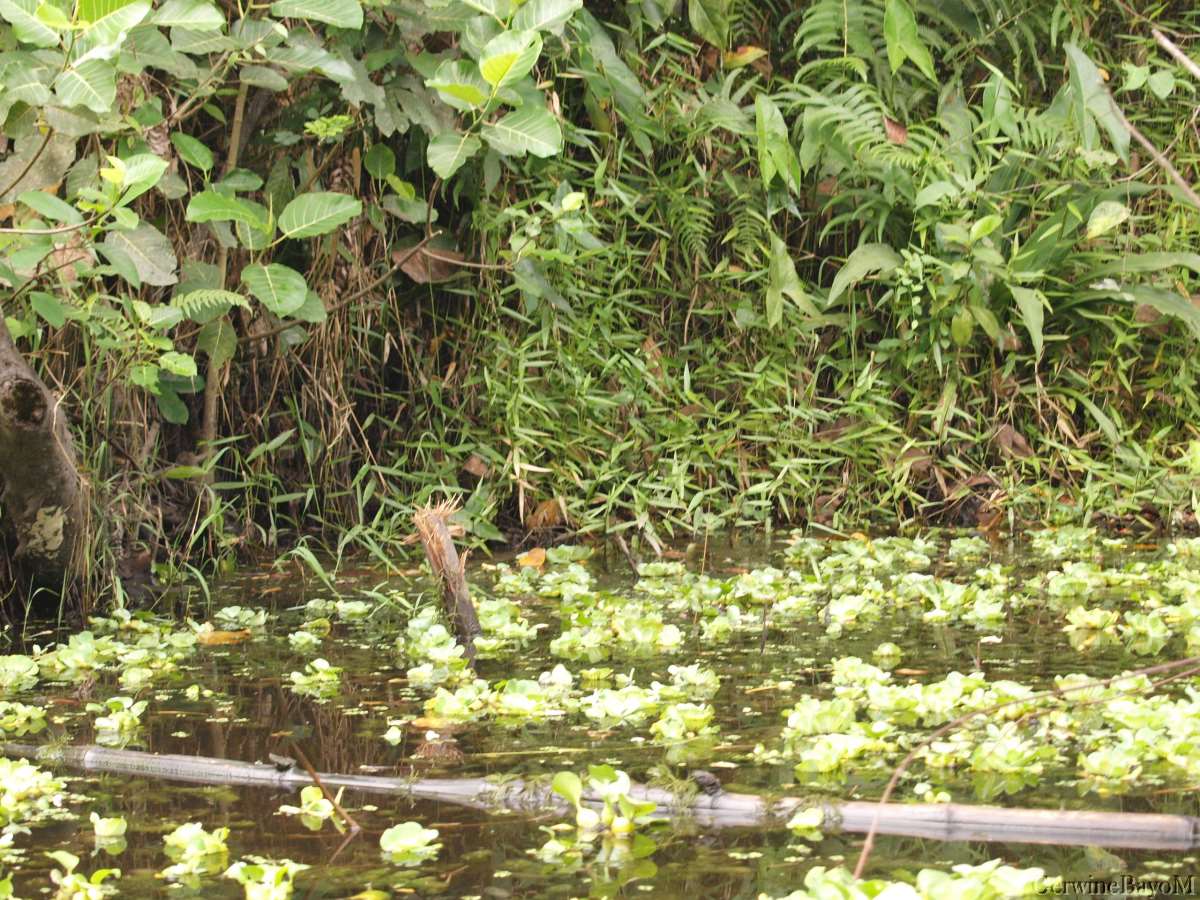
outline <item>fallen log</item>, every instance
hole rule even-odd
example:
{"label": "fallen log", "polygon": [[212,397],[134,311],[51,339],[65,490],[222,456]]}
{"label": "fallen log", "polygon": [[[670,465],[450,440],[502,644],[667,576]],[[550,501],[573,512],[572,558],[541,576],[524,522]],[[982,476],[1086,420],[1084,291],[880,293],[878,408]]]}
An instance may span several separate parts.
{"label": "fallen log", "polygon": [[[1184,851],[1200,846],[1200,818],[1185,815],[1009,808],[955,804],[882,804],[859,801],[815,801],[796,797],[774,798],[730,792],[700,793],[690,800],[664,789],[635,784],[628,795],[635,800],[655,802],[654,818],[671,819],[686,816],[700,826],[715,828],[738,827],[779,828],[796,812],[816,805],[823,807],[826,832],[866,833],[878,816],[877,833],[941,840],[1069,845]],[[306,771],[223,759],[111,749],[95,746],[41,746],[18,743],[0,743],[0,756],[31,759],[44,766],[207,784],[246,785],[280,790],[297,789],[314,783]],[[548,781],[513,779],[497,782],[482,778],[406,778],[317,773],[325,787],[403,796],[416,800],[445,802],[485,811],[504,810],[529,814],[553,812],[568,816],[569,806],[550,790]],[[583,800],[593,806],[603,805],[600,797],[585,791]]]}
{"label": "fallen log", "polygon": [[466,659],[474,666],[476,655],[474,639],[482,632],[474,605],[471,599],[465,576],[465,559],[460,559],[446,521],[456,508],[451,503],[444,503],[436,506],[422,508],[414,514],[413,521],[434,575],[441,584],[445,608],[459,642],[464,647]]}

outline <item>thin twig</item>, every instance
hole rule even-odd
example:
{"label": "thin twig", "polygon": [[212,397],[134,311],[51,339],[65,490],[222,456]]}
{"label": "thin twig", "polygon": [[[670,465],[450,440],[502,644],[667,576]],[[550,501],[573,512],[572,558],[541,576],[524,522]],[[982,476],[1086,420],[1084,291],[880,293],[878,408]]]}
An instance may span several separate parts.
{"label": "thin twig", "polygon": [[1176,168],[1139,129],[1130,122],[1112,96],[1106,88],[1102,88],[1107,96],[1111,109],[1122,125],[1137,142],[1149,153],[1152,158],[1169,176],[1183,192],[1187,198],[1196,208],[1200,210],[1200,196]]}
{"label": "thin twig", "polygon": [[324,784],[305,754],[296,742],[292,740],[291,747],[310,777],[323,793],[350,828],[352,833],[359,833],[362,829],[358,822],[342,807],[337,799]]}
{"label": "thin twig", "polygon": [[1159,29],[1155,28],[1151,30],[1155,40],[1195,78],[1200,79],[1200,66],[1169,39]]}

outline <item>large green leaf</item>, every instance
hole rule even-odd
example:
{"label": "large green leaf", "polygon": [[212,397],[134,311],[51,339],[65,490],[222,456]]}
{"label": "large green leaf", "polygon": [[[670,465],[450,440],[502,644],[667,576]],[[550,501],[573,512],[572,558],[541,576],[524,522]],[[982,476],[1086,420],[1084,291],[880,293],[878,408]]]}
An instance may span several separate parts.
{"label": "large green leaf", "polygon": [[518,10],[513,18],[511,25],[513,29],[522,31],[535,30],[560,35],[564,26],[574,13],[583,6],[582,0],[528,0]]}
{"label": "large green leaf", "polygon": [[927,47],[921,39],[913,10],[905,0],[887,0],[884,21],[884,31],[889,62],[892,73],[896,72],[906,59],[910,60],[931,80],[935,79],[935,75],[932,57]]}
{"label": "large green leaf", "polygon": [[362,203],[357,199],[343,194],[331,192],[313,192],[300,195],[287,204],[279,218],[279,228],[287,238],[302,238],[326,234],[362,213]]}
{"label": "large green leaf", "polygon": [[688,16],[693,29],[705,40],[721,49],[725,49],[728,45],[730,28],[729,13],[730,0],[688,0]]}
{"label": "large green leaf", "polygon": [[874,273],[889,274],[902,264],[902,260],[898,253],[889,246],[881,243],[869,243],[861,246],[851,253],[835,277],[829,293],[828,304],[833,304],[846,289],[856,284],[868,275]]}
{"label": "large green leaf", "polygon": [[12,25],[14,34],[18,41],[38,47],[57,47],[61,43],[59,34],[39,19],[35,14],[39,4],[38,0],[0,0],[0,16]]}
{"label": "large green leaf", "polygon": [[266,225],[258,211],[254,207],[239,199],[213,190],[207,190],[194,195],[189,202],[185,215],[188,222],[222,222],[227,221],[242,222],[254,228],[264,229]]}
{"label": "large green leaf", "polygon": [[1021,314],[1023,322],[1029,334],[1035,350],[1035,354],[1039,359],[1042,353],[1044,337],[1043,338],[1044,307],[1048,304],[1041,291],[1015,286],[1010,286],[1010,290]]}
{"label": "large green leaf", "polygon": [[1090,292],[1090,296],[1102,297],[1147,305],[1166,315],[1181,319],[1189,328],[1195,337],[1200,338],[1200,310],[1190,298],[1171,290],[1144,285],[1122,285],[1115,289]]}
{"label": "large green leaf", "polygon": [[112,65],[100,59],[90,59],[75,64],[61,73],[54,82],[55,92],[65,107],[82,106],[98,113],[108,112],[112,108],[116,95],[116,74]]}
{"label": "large green leaf", "polygon": [[802,175],[799,162],[790,141],[789,131],[781,113],[766,93],[759,93],[755,100],[757,147],[761,175],[765,187],[769,187],[774,175],[778,172],[787,188],[798,193]]}
{"label": "large green leaf", "polygon": [[132,262],[141,281],[147,284],[161,286],[175,284],[178,280],[176,275],[177,261],[171,242],[157,229],[148,223],[142,221],[135,229],[124,231],[110,231],[103,242],[127,256]]}
{"label": "large green leaf", "polygon": [[135,0],[118,7],[113,8],[91,22],[76,38],[73,50],[74,58],[78,60],[87,59],[112,59],[121,50],[129,31],[140,23],[150,13],[151,5],[147,0]]}
{"label": "large green leaf", "polygon": [[537,104],[528,103],[518,109],[511,111],[494,124],[485,125],[481,131],[482,136],[497,151],[506,155],[519,156],[529,153],[538,157],[551,157],[561,152],[563,143],[561,130],[557,120],[545,107]]}
{"label": "large green leaf", "polygon": [[303,275],[289,267],[275,263],[266,266],[255,264],[246,267],[242,270],[241,279],[255,297],[274,314],[281,317],[289,315],[302,307],[305,303],[308,288]]}
{"label": "large green leaf", "polygon": [[1073,43],[1067,42],[1065,46],[1070,74],[1070,82],[1076,96],[1076,111],[1081,134],[1087,134],[1085,117],[1090,116],[1107,132],[1114,148],[1123,160],[1128,160],[1130,134],[1118,114],[1113,100],[1099,70],[1089,57]]}
{"label": "large green leaf", "polygon": [[210,364],[213,369],[219,368],[232,358],[236,351],[237,341],[233,326],[226,315],[205,324],[197,336],[196,345],[197,350],[206,354],[210,360]]}
{"label": "large green leaf", "polygon": [[528,74],[536,63],[542,48],[542,38],[537,31],[527,30],[523,31],[504,31],[489,41],[482,51],[479,63],[479,70],[486,82],[496,88],[503,87],[514,83]]}
{"label": "large green leaf", "polygon": [[335,27],[359,30],[363,25],[363,15],[362,8],[358,0],[276,0],[270,7],[272,15],[282,18],[298,18],[321,22]]}
{"label": "large green leaf", "polygon": [[153,18],[154,24],[163,27],[182,27],[197,31],[222,31],[226,24],[225,17],[215,5],[207,0],[167,0],[157,11]]}
{"label": "large green leaf", "polygon": [[457,109],[467,111],[484,107],[492,93],[488,84],[480,74],[477,67],[465,60],[447,60],[440,65],[431,78],[425,80],[426,85],[438,91],[444,102]]}
{"label": "large green leaf", "polygon": [[771,239],[771,253],[769,265],[769,279],[766,294],[766,313],[769,326],[774,327],[782,320],[784,295],[790,297],[799,309],[813,319],[820,320],[824,318],[804,288],[798,276],[787,244],[773,233]]}
{"label": "large green leaf", "polygon": [[427,150],[427,161],[431,169],[442,179],[448,179],[468,160],[478,152],[481,146],[480,140],[473,135],[454,132],[446,132],[436,136],[429,142]]}

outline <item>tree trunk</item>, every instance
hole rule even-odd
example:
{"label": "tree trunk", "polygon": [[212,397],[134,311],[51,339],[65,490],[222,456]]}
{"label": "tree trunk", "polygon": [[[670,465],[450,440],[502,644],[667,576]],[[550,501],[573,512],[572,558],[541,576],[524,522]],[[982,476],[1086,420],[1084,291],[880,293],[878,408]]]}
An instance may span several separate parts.
{"label": "tree trunk", "polygon": [[60,403],[16,349],[4,318],[0,314],[0,526],[16,544],[12,558],[14,579],[31,585],[62,589],[74,579],[80,558],[79,548],[83,537],[86,507],[71,437]]}

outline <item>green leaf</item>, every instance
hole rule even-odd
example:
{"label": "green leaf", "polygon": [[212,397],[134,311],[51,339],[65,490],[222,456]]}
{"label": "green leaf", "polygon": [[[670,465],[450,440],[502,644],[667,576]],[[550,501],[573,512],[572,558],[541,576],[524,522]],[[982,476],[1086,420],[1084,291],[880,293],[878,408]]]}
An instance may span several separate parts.
{"label": "green leaf", "polygon": [[933,61],[930,52],[920,38],[915,16],[912,9],[905,0],[887,0],[884,21],[884,31],[890,68],[894,74],[907,58],[911,60],[929,80],[935,80]]}
{"label": "green leaf", "polygon": [[505,31],[493,38],[483,49],[479,62],[479,70],[486,82],[496,88],[503,87],[514,83],[528,74],[536,63],[542,48],[542,38],[537,31]]}
{"label": "green leaf", "polygon": [[1200,338],[1200,308],[1195,305],[1190,298],[1170,290],[1143,285],[1122,285],[1114,290],[1106,290],[1095,292],[1093,296],[1103,297],[1148,305],[1162,313],[1179,319],[1187,325],[1195,337]]}
{"label": "green leaf", "polygon": [[74,207],[59,198],[44,191],[26,191],[18,196],[17,200],[51,221],[72,224],[77,224],[83,221],[81,213]]}
{"label": "green leaf", "polygon": [[97,113],[105,113],[111,109],[116,97],[116,74],[114,68],[108,63],[99,59],[88,59],[74,65],[61,73],[54,81],[55,92],[64,106],[83,106]]}
{"label": "green leaf", "polygon": [[192,222],[216,222],[229,221],[242,222],[254,228],[265,229],[266,224],[254,207],[239,199],[213,190],[207,190],[194,195],[189,202],[185,215],[186,220]]}
{"label": "green leaf", "polygon": [[1148,79],[1148,86],[1158,99],[1165,100],[1173,92],[1175,85],[1175,80],[1174,75],[1170,70],[1164,69],[1158,71]]}
{"label": "green leaf", "polygon": [[214,164],[214,156],[211,150],[201,141],[189,135],[179,132],[171,134],[170,140],[181,158],[190,165],[201,170],[206,173],[212,169]]}
{"label": "green leaf", "polygon": [[766,293],[766,310],[768,325],[774,327],[781,323],[783,311],[783,295],[789,296],[797,306],[811,318],[819,320],[823,317],[804,288],[798,276],[787,244],[778,235],[772,234],[768,285]]}
{"label": "green leaf", "polygon": [[113,247],[127,255],[132,262],[141,281],[149,285],[162,286],[175,284],[178,280],[176,275],[177,261],[171,242],[156,228],[148,223],[142,221],[136,228],[126,231],[110,231],[104,240],[104,244]]}
{"label": "green leaf", "polygon": [[308,288],[303,276],[289,267],[275,263],[266,266],[255,264],[245,267],[242,271],[241,279],[255,297],[274,314],[281,317],[289,315],[302,307],[305,303]]}
{"label": "green leaf", "polygon": [[278,0],[270,6],[271,14],[280,18],[297,18],[320,22],[339,28],[359,30],[363,25],[363,15],[362,8],[358,0]]}
{"label": "green leaf", "polygon": [[153,23],[160,27],[181,27],[196,31],[222,31],[226,25],[225,17],[216,6],[207,0],[167,0],[153,16]]}
{"label": "green leaf", "polygon": [[721,49],[725,49],[728,45],[730,28],[729,13],[730,0],[688,0],[688,17],[693,30],[705,40]]}
{"label": "green leaf", "polygon": [[1131,214],[1128,207],[1118,201],[1101,201],[1093,210],[1089,218],[1086,229],[1086,239],[1092,239],[1102,235],[1114,229],[1127,220]]}
{"label": "green leaf", "polygon": [[292,318],[309,323],[318,324],[325,321],[327,317],[327,313],[324,303],[316,292],[309,290],[303,305],[291,314]]}
{"label": "green leaf", "polygon": [[75,60],[92,59],[113,59],[121,49],[126,40],[129,31],[140,23],[151,12],[151,3],[146,0],[136,0],[118,6],[114,6],[94,20],[76,38],[73,53]]}
{"label": "green leaf", "polygon": [[199,324],[203,324],[225,314],[235,306],[248,309],[250,305],[244,296],[236,292],[215,288],[201,288],[188,291],[181,295],[177,293],[172,299],[171,304],[190,320]]}
{"label": "green leaf", "polygon": [[499,20],[507,20],[512,10],[512,0],[463,0],[463,5]]}
{"label": "green leaf", "polygon": [[52,294],[40,291],[34,291],[30,293],[30,305],[37,314],[50,325],[57,328],[63,326],[66,320],[66,312],[61,302]]}
{"label": "green leaf", "polygon": [[489,85],[480,74],[477,67],[464,60],[447,60],[440,65],[432,77],[426,79],[425,84],[436,90],[447,104],[462,111],[468,111],[484,107],[491,95]]}
{"label": "green leaf", "polygon": [[396,160],[395,153],[386,144],[376,143],[363,156],[364,165],[370,175],[377,180],[382,180],[395,173]]}
{"label": "green leaf", "polygon": [[512,156],[523,156],[526,152],[541,158],[553,156],[561,152],[563,143],[562,133],[557,120],[543,105],[527,104],[521,108],[511,111],[494,124],[485,125],[481,130],[481,134],[488,143],[500,153]]}
{"label": "green leaf", "polygon": [[15,37],[22,43],[44,48],[60,46],[59,34],[40,20],[35,14],[40,0],[0,0],[0,16],[12,25]]}
{"label": "green leaf", "polygon": [[565,799],[573,806],[578,808],[582,798],[582,781],[574,772],[562,771],[554,776],[551,786],[552,791]]}
{"label": "green leaf", "polygon": [[427,161],[431,169],[443,180],[448,179],[469,159],[477,153],[481,147],[481,141],[473,135],[453,132],[446,132],[436,136],[429,142],[427,150]]}
{"label": "green leaf", "polygon": [[880,243],[869,243],[861,246],[851,253],[835,277],[831,287],[827,303],[831,306],[845,290],[859,282],[868,275],[874,273],[889,274],[902,264],[902,259],[890,246]]}
{"label": "green leaf", "polygon": [[275,92],[281,92],[287,90],[289,83],[284,76],[271,67],[254,65],[246,65],[239,68],[238,75],[240,81],[249,85],[266,89]]}
{"label": "green leaf", "polygon": [[1023,323],[1030,336],[1037,358],[1041,358],[1043,347],[1043,333],[1044,311],[1047,301],[1041,291],[1010,285],[1010,290],[1021,313]]}
{"label": "green leaf", "polygon": [[236,351],[237,343],[232,323],[225,315],[207,323],[197,336],[196,345],[197,351],[205,353],[209,358],[211,367],[218,368],[233,357]]}
{"label": "green leaf", "polygon": [[173,374],[188,378],[195,377],[198,373],[196,362],[191,355],[175,351],[168,351],[160,355],[158,362],[163,369]]}
{"label": "green leaf", "polygon": [[1123,161],[1128,161],[1130,134],[1118,116],[1115,104],[1098,69],[1088,56],[1073,43],[1067,42],[1065,46],[1070,74],[1070,82],[1076,97],[1077,120],[1082,134],[1087,134],[1085,117],[1090,116],[1106,130],[1113,146]]}
{"label": "green leaf", "polygon": [[120,206],[125,206],[159,183],[168,166],[167,162],[153,153],[143,153],[134,155],[122,160],[124,171]]}
{"label": "green leaf", "polygon": [[759,93],[755,100],[755,110],[758,158],[764,187],[768,188],[774,176],[778,173],[789,190],[799,193],[802,174],[798,159],[790,142],[790,135],[782,114],[772,100],[764,93]]}
{"label": "green leaf", "polygon": [[583,0],[528,0],[518,10],[512,20],[511,27],[516,30],[523,31],[535,30],[560,35],[564,26],[574,13],[583,6]]}
{"label": "green leaf", "polygon": [[302,238],[326,234],[362,213],[362,203],[357,199],[343,194],[331,192],[313,192],[300,195],[287,204],[279,218],[279,228],[287,238]]}

